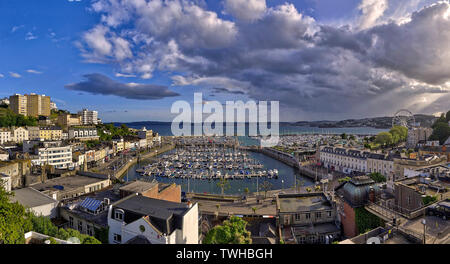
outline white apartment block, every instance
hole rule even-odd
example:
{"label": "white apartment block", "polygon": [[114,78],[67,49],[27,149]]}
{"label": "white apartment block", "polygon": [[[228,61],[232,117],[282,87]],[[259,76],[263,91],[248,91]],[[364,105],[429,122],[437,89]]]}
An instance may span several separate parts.
{"label": "white apartment block", "polygon": [[96,111],[91,111],[87,109],[83,109],[83,110],[78,112],[78,116],[79,114],[81,117],[81,121],[82,125],[97,125],[98,123],[98,112]]}
{"label": "white apartment block", "polygon": [[11,132],[9,130],[5,129],[0,129],[0,144],[2,144],[12,141],[11,134]]}
{"label": "white apartment block", "polygon": [[12,128],[12,133],[13,141],[16,143],[23,143],[23,141],[29,140],[29,134],[28,130],[22,127]]}
{"label": "white apartment block", "polygon": [[64,145],[58,141],[51,142],[43,142],[39,143],[36,153],[38,156],[38,158],[31,161],[37,165],[51,165],[58,169],[65,169],[69,168],[73,165],[72,158],[72,146],[68,145]]}
{"label": "white apartment block", "polygon": [[370,153],[357,150],[340,148],[328,147],[321,147],[320,152],[320,162],[323,163],[324,167],[348,174],[355,172],[361,172],[365,173],[368,172],[367,159]]}
{"label": "white apartment block", "polygon": [[69,129],[68,136],[69,139],[90,140],[94,140],[99,138],[96,127],[73,127]]}

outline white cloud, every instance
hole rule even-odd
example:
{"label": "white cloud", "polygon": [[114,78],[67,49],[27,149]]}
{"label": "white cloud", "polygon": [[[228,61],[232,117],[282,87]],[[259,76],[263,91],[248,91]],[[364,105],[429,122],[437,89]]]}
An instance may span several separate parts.
{"label": "white cloud", "polygon": [[4,75],[0,73],[0,78],[3,78],[4,76]]}
{"label": "white cloud", "polygon": [[19,74],[15,72],[9,72],[9,75],[14,78],[20,78],[23,77]]}
{"label": "white cloud", "polygon": [[29,70],[26,70],[26,72],[34,74],[42,74],[42,72],[35,70],[31,69],[27,69]]}
{"label": "white cloud", "polygon": [[362,1],[358,7],[362,14],[359,21],[359,25],[358,25],[360,29],[366,29],[374,26],[379,18],[383,16],[384,12],[388,9],[388,0],[362,0]]}
{"label": "white cloud", "polygon": [[229,13],[233,16],[239,20],[246,21],[251,21],[255,20],[259,18],[263,15],[266,10],[266,0],[225,0],[224,3],[225,7],[225,11]]}
{"label": "white cloud", "polygon": [[31,32],[27,32],[26,37],[25,35],[25,40],[33,40],[39,38],[36,36]]}
{"label": "white cloud", "polygon": [[24,28],[24,25],[21,25],[17,26],[13,26],[11,30],[11,33],[13,33],[22,28]]}
{"label": "white cloud", "polygon": [[130,74],[128,74],[116,73],[115,76],[118,77],[131,78],[136,77],[136,75]]}

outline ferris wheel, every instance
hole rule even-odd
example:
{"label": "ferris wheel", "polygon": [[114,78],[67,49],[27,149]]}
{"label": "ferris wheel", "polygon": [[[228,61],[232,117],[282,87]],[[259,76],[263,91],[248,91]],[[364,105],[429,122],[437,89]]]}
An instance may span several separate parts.
{"label": "ferris wheel", "polygon": [[409,110],[405,109],[400,109],[402,110],[397,111],[392,119],[392,127],[397,126],[402,126],[408,128],[408,129],[413,127],[415,124],[415,118],[413,114]]}

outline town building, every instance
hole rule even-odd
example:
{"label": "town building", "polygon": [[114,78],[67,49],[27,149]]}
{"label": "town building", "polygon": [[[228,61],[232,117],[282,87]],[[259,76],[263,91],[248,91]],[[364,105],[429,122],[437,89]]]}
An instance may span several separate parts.
{"label": "town building", "polygon": [[35,126],[37,127],[32,126],[34,127],[28,127],[26,128],[28,132],[28,136],[29,140],[39,140],[40,138],[40,131],[39,127]]}
{"label": "town building", "polygon": [[[107,232],[108,226],[108,209],[110,204],[120,200],[120,196],[110,187],[103,190],[78,197],[73,199],[69,199],[61,203],[59,209],[60,219],[64,221],[63,228],[71,228],[76,230],[83,234],[85,234],[99,238],[102,232],[106,232],[106,237],[108,236]],[[101,242],[107,242],[106,240]]]}
{"label": "town building", "polygon": [[67,145],[60,141],[24,141],[23,148],[23,152],[33,152],[36,156],[32,157],[32,162],[36,165],[51,165],[58,169],[66,169],[72,167],[72,147],[69,145]]}
{"label": "town building", "polygon": [[393,157],[389,155],[385,154],[370,153],[367,158],[367,172],[370,173],[379,173],[386,177],[387,180],[392,180],[393,176],[394,168],[394,164]]}
{"label": "town building", "polygon": [[9,97],[10,104],[9,107],[14,113],[19,114],[26,116],[27,116],[27,97],[23,95],[17,94]]}
{"label": "town building", "polygon": [[198,244],[199,235],[198,226],[199,217],[198,204],[190,204],[176,203],[147,197],[139,195],[130,195],[110,205],[108,213],[109,239],[109,243],[124,244],[134,239],[139,238],[143,241],[139,243],[160,244]]}
{"label": "town building", "polygon": [[406,146],[410,148],[414,148],[421,141],[427,141],[430,136],[431,136],[433,132],[433,128],[421,127],[413,127],[408,130],[408,135],[407,139]]}
{"label": "town building", "polygon": [[328,198],[324,193],[307,193],[303,194],[280,194],[277,198],[277,212],[284,242],[292,242],[292,238],[297,244],[328,244],[339,238],[340,234],[339,224],[336,215],[336,204]]}
{"label": "town building", "polygon": [[84,109],[80,111],[79,110],[78,114],[81,118],[81,124],[84,125],[96,125],[99,123],[98,120],[98,112],[96,111],[91,111],[87,109]]}
{"label": "town building", "polygon": [[61,140],[62,138],[62,131],[61,127],[53,126],[49,127],[40,127],[39,130],[39,139],[46,140]]}
{"label": "town building", "polygon": [[58,117],[57,121],[58,125],[66,129],[72,126],[80,126],[81,124],[81,116],[77,114],[63,113],[61,114],[59,114]]}
{"label": "town building", "polygon": [[402,229],[389,227],[378,227],[365,233],[361,234],[357,236],[340,242],[339,244],[403,244],[401,245],[410,244],[421,244],[423,243],[422,239],[414,235],[410,232],[406,232]]}
{"label": "town building", "polygon": [[111,182],[108,175],[99,174],[88,172],[82,172],[78,171],[76,175],[55,178],[46,180],[44,183],[33,184],[31,187],[51,197],[56,200],[61,201],[68,199],[72,199],[90,193],[99,191],[110,186]]}
{"label": "town building", "polygon": [[23,95],[17,94],[10,96],[10,108],[14,113],[19,114],[26,116],[31,116],[35,117],[42,116],[50,116],[50,97],[48,96],[31,93],[27,95],[28,94]]}
{"label": "town building", "polygon": [[420,148],[419,148],[418,152],[419,156],[435,155],[440,157],[441,156],[445,156],[447,157],[447,161],[450,161],[450,145],[446,146],[445,144],[441,146],[424,146]]}
{"label": "town building", "polygon": [[366,230],[358,230],[356,222],[356,211],[360,208],[364,207],[369,201],[375,202],[375,197],[381,194],[381,189],[369,176],[358,176],[351,179],[351,180],[340,185],[335,190],[336,196],[339,201],[338,209],[340,220],[342,224],[344,236],[348,238],[353,237]]}
{"label": "town building", "polygon": [[31,162],[28,160],[12,160],[14,161],[10,161],[6,162],[0,161],[0,174],[2,174],[6,175],[10,178],[11,188],[20,188],[26,185],[26,175],[30,174],[31,166]]}
{"label": "town building", "polygon": [[395,200],[396,210],[401,213],[408,214],[408,215],[420,209],[424,206],[423,198],[427,196],[430,197],[435,197],[439,200],[441,200],[448,196],[450,198],[448,191],[450,188],[450,184],[443,182],[433,181],[429,178],[422,177],[421,174],[417,176],[409,177],[395,182]]}
{"label": "town building", "polygon": [[427,155],[420,155],[416,159],[394,158],[394,181],[396,181],[405,178],[405,170],[417,170],[435,166],[438,165],[443,165],[447,163],[447,156]]}
{"label": "town building", "polygon": [[319,158],[324,167],[344,173],[349,174],[356,172],[360,172],[364,173],[368,171],[368,167],[367,163],[368,157],[371,153],[358,150],[342,148],[332,147],[326,146],[320,148]]}
{"label": "town building", "polygon": [[11,131],[5,128],[0,128],[0,144],[4,144],[8,142],[12,142]]}
{"label": "town building", "polygon": [[14,142],[17,143],[21,143],[26,140],[29,140],[29,134],[28,130],[22,127],[14,127],[16,128],[12,128],[12,137]]}
{"label": "town building", "polygon": [[97,133],[97,128],[95,127],[71,127],[69,130],[69,139],[77,139],[81,141],[94,140],[98,140],[99,138],[98,134]]}
{"label": "town building", "polygon": [[14,195],[10,198],[12,202],[18,202],[37,215],[41,215],[46,217],[53,218],[57,217],[58,211],[57,209],[58,201],[47,195],[38,191],[30,186],[26,188],[18,189],[13,191]]}
{"label": "town building", "polygon": [[134,194],[138,194],[150,198],[159,199],[174,202],[181,203],[181,186],[174,183],[170,184],[159,183],[154,180],[150,182],[137,180],[127,184],[119,189],[121,198]]}
{"label": "town building", "polygon": [[31,116],[35,117],[42,116],[50,116],[50,101],[51,101],[49,96],[41,95],[39,95],[32,93],[28,95],[24,95],[27,97],[27,116]]}

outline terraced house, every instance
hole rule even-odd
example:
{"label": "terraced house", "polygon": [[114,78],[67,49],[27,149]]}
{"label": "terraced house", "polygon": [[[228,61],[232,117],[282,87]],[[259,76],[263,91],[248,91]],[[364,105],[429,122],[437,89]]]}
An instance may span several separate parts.
{"label": "terraced house", "polygon": [[349,174],[353,172],[360,172],[364,173],[368,172],[368,166],[367,161],[370,153],[352,149],[339,148],[331,147],[321,147],[319,157],[322,164],[327,168]]}

